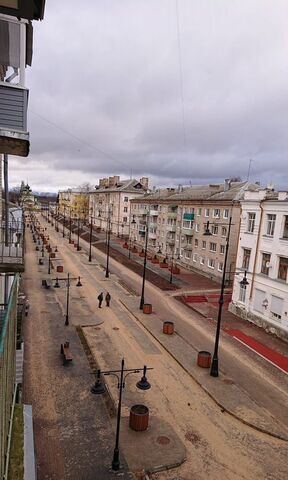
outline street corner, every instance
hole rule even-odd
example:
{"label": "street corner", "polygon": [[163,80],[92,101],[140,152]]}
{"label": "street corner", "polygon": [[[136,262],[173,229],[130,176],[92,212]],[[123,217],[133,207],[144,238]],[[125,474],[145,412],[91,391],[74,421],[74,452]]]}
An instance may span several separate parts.
{"label": "street corner", "polygon": [[146,473],[155,472],[177,467],[186,461],[186,450],[185,446],[170,424],[164,420],[154,416],[150,416],[148,428],[144,431],[135,431],[129,427],[129,417],[122,418],[121,427],[121,447],[130,470],[135,473],[136,472],[145,471]]}

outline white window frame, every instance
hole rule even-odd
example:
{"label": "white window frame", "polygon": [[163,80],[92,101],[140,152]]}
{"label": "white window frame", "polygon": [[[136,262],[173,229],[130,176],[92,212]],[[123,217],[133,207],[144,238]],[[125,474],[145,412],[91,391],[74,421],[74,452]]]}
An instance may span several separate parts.
{"label": "white window frame", "polygon": [[[209,249],[210,252],[216,253],[217,249],[217,244],[213,242],[210,242]],[[215,244],[215,250],[213,246],[213,250],[212,248],[212,244],[214,247]]]}
{"label": "white window frame", "polygon": [[[223,213],[223,217],[224,219],[228,219],[229,217],[229,209],[224,209]],[[226,214],[227,212],[227,216]]]}
{"label": "white window frame", "polygon": [[[266,231],[266,235],[270,237],[273,237],[275,232],[276,218],[276,214],[267,214],[267,222]],[[268,217],[274,217],[272,218],[268,219],[270,218]]]}
{"label": "white window frame", "polygon": [[255,212],[248,212],[247,225],[247,232],[249,233],[253,233],[255,228],[256,214]]}
{"label": "white window frame", "polygon": [[192,258],[193,262],[197,262],[197,253],[194,253]]}
{"label": "white window frame", "polygon": [[215,261],[214,259],[208,258],[207,264],[208,268],[215,269]]}
{"label": "white window frame", "polygon": [[[217,208],[216,208],[214,209],[213,210],[213,218],[220,218],[221,216],[221,209]],[[216,212],[219,212],[219,214],[216,214]]]}
{"label": "white window frame", "polygon": [[[219,272],[223,272],[223,262],[218,262],[218,270]],[[219,266],[222,265],[222,267]]]}
{"label": "white window frame", "polygon": [[208,218],[210,214],[210,209],[205,209],[205,217]]}

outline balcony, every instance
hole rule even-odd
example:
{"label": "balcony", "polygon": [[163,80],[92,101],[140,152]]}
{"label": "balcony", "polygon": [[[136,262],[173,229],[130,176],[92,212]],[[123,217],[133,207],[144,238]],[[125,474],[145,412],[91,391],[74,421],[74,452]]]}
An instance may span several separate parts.
{"label": "balcony", "polygon": [[182,234],[189,236],[193,236],[193,230],[192,228],[188,228],[182,227]]}
{"label": "balcony", "polygon": [[194,221],[195,214],[193,213],[184,213],[183,218],[183,220],[192,221]]}
{"label": "balcony", "polygon": [[186,243],[183,247],[184,250],[187,251],[192,251],[193,247],[192,249],[192,244]]}
{"label": "balcony", "polygon": [[166,227],[166,230],[170,232],[176,232],[176,225],[169,225],[169,223]]}
{"label": "balcony", "polygon": [[168,245],[172,246],[175,245],[175,238],[168,238],[166,241],[167,245]]}
{"label": "balcony", "polygon": [[171,212],[173,211],[167,213],[167,218],[170,219],[177,219],[177,212]]}
{"label": "balcony", "polygon": [[150,211],[150,215],[151,217],[156,216],[160,215],[159,214],[159,211],[154,209],[151,209]]}
{"label": "balcony", "polygon": [[149,239],[156,239],[157,237],[157,235],[155,231],[149,231]]}
{"label": "balcony", "polygon": [[24,271],[24,243],[23,226],[22,222],[9,223],[8,233],[3,225],[1,228],[0,239],[0,273],[15,273]]}
{"label": "balcony", "polygon": [[27,117],[28,95],[29,91],[25,88],[2,82],[0,84],[0,149],[1,153],[20,156],[27,157],[29,153],[29,134],[27,130]]}

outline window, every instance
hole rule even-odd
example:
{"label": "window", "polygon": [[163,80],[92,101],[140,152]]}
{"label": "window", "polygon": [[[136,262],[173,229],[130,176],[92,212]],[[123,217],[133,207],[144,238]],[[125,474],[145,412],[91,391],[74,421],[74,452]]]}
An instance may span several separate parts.
{"label": "window", "polygon": [[268,236],[272,236],[274,235],[275,223],[276,219],[276,215],[274,214],[268,214],[267,217],[267,229],[266,233]]}
{"label": "window", "polygon": [[244,285],[239,284],[239,300],[240,302],[245,303],[246,293],[246,286]]}
{"label": "window", "polygon": [[198,232],[199,232],[199,224],[195,224],[195,231]]}
{"label": "window", "polygon": [[214,243],[210,242],[210,246],[209,250],[212,252],[216,252],[217,247],[216,243]]}
{"label": "window", "polygon": [[277,321],[277,320],[281,320],[283,309],[283,299],[272,295],[271,298],[271,310],[270,308],[271,316],[272,318]]}
{"label": "window", "polygon": [[193,262],[197,262],[197,255],[195,252],[193,255]]}
{"label": "window", "polygon": [[197,215],[198,216],[200,216],[202,212],[202,208],[198,208]]}
{"label": "window", "polygon": [[209,209],[205,209],[205,217],[209,217],[210,211]]}
{"label": "window", "polygon": [[123,217],[123,223],[127,223],[127,217]]}
{"label": "window", "polygon": [[215,261],[214,259],[210,259],[209,257],[208,262],[208,267],[212,269],[216,268],[215,267]]}
{"label": "window", "polygon": [[263,313],[264,307],[263,303],[265,299],[266,295],[267,294],[263,291],[258,289],[255,289],[254,305],[254,309],[259,312]]}
{"label": "window", "polygon": [[284,218],[283,236],[283,238],[286,238],[287,240],[288,236],[288,215],[285,215]]}
{"label": "window", "polygon": [[248,215],[247,232],[252,233],[254,232],[255,224],[256,213],[253,213],[249,212]]}
{"label": "window", "polygon": [[279,257],[279,262],[278,275],[278,279],[284,280],[285,281],[287,280],[288,262],[288,258],[283,257]]}
{"label": "window", "polygon": [[218,233],[218,227],[217,225],[213,225],[211,228],[211,231],[212,235],[217,235]]}
{"label": "window", "polygon": [[243,251],[243,255],[242,268],[246,270],[249,270],[249,266],[251,253],[251,250],[249,249],[244,248]]}
{"label": "window", "polygon": [[218,262],[218,271],[223,272],[223,262]]}
{"label": "window", "polygon": [[128,197],[126,195],[124,198],[124,202],[128,202]]}
{"label": "window", "polygon": [[213,218],[220,218],[220,209],[214,209],[213,212]]}
{"label": "window", "polygon": [[195,247],[198,247],[198,239],[195,239],[194,243]]}
{"label": "window", "polygon": [[261,273],[265,275],[269,275],[269,270],[271,255],[266,253],[262,253],[261,269]]}
{"label": "window", "polygon": [[200,264],[203,265],[204,265],[205,261],[205,257],[200,257]]}
{"label": "window", "polygon": [[206,249],[206,241],[202,241],[202,249]]}
{"label": "window", "polygon": [[183,220],[182,225],[183,228],[188,229],[192,229],[193,223],[193,221]]}
{"label": "window", "polygon": [[186,259],[190,259],[191,257],[191,252],[189,251],[185,251],[185,257]]}
{"label": "window", "polygon": [[222,237],[227,237],[227,227],[222,227],[222,234],[221,232]]}
{"label": "window", "polygon": [[220,245],[220,254],[224,254],[225,252],[225,245]]}
{"label": "window", "polygon": [[223,218],[228,219],[229,215],[229,209],[224,209],[223,216]]}
{"label": "window", "polygon": [[124,207],[124,212],[126,213],[128,211],[128,207]]}

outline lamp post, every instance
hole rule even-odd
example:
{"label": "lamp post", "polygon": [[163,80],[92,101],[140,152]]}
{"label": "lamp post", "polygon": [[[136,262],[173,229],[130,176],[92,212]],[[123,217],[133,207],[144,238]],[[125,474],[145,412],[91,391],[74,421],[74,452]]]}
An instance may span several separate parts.
{"label": "lamp post", "polygon": [[143,266],[142,285],[141,296],[139,309],[143,310],[144,300],[145,280],[146,274],[147,252],[148,243],[149,229],[149,211],[146,216],[145,243],[144,257]]}
{"label": "lamp post", "polygon": [[88,261],[91,262],[92,260],[92,237],[93,229],[92,218],[92,214],[90,217],[90,227],[89,244],[89,254]]}
{"label": "lamp post", "polygon": [[59,205],[57,205],[56,208],[55,226],[55,231],[58,232],[59,232],[58,222],[59,220]]}
{"label": "lamp post", "polygon": [[[66,278],[58,278],[58,277],[54,279],[55,281],[54,288],[60,288],[60,286],[59,281],[63,281],[66,282],[66,286],[67,290],[66,295],[66,305],[65,322],[65,326],[69,326],[69,311],[70,291],[70,284],[71,280],[75,280],[76,278],[71,278],[69,273],[68,273]],[[78,276],[77,279],[76,287],[82,287],[81,278],[82,277]]]}
{"label": "lamp post", "polygon": [[110,245],[110,222],[110,214],[111,212],[109,207],[108,211],[108,215],[107,226],[108,227],[107,232],[107,254],[106,265],[106,269],[105,278],[109,278],[109,263]]}
{"label": "lamp post", "polygon": [[[218,377],[219,373],[218,363],[218,350],[219,344],[220,332],[222,313],[222,309],[224,301],[224,296],[225,280],[227,261],[228,255],[230,234],[231,228],[232,217],[230,216],[228,227],[228,231],[226,239],[225,253],[223,270],[221,286],[219,301],[218,313],[216,331],[214,349],[211,366],[210,375],[214,377]],[[209,229],[209,222],[208,221],[206,227],[204,235],[212,235]]]}
{"label": "lamp post", "polygon": [[[117,472],[120,468],[119,449],[120,425],[121,416],[122,398],[122,392],[125,387],[125,380],[128,375],[133,373],[137,373],[141,372],[142,368],[132,369],[125,369],[124,366],[124,357],[121,362],[121,370],[113,370],[105,371],[97,370],[97,376],[95,384],[91,388],[91,393],[96,394],[103,394],[105,391],[105,387],[100,380],[101,374],[109,376],[109,375],[116,376],[118,380],[119,397],[118,402],[117,417],[116,432],[115,445],[113,454],[112,465],[112,470]],[[143,370],[143,375],[141,379],[136,383],[137,388],[141,390],[147,390],[151,388],[151,386],[146,377],[146,370],[151,370],[154,368],[149,368],[144,365]],[[125,372],[127,374],[124,376]]]}
{"label": "lamp post", "polygon": [[77,251],[81,250],[80,249],[80,218],[78,214],[77,225]]}
{"label": "lamp post", "polygon": [[136,224],[135,217],[134,213],[132,216],[132,220],[133,221],[129,222],[129,246],[128,257],[130,260],[131,256],[131,224]]}
{"label": "lamp post", "polygon": [[173,253],[172,252],[171,259],[170,274],[169,283],[172,284],[173,276],[174,257]]}
{"label": "lamp post", "polygon": [[66,215],[65,217],[66,209],[66,205],[64,205],[64,209],[63,220],[63,228],[62,235],[64,239],[65,235],[65,230],[64,232],[65,227]]}
{"label": "lamp post", "polygon": [[72,242],[72,222],[71,213],[71,209],[70,207],[69,220],[69,244],[73,243]]}

